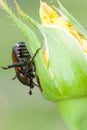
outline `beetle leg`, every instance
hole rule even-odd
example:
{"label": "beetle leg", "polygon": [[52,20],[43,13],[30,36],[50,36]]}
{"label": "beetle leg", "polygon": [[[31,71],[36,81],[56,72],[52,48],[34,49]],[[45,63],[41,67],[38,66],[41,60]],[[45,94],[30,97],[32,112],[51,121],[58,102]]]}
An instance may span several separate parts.
{"label": "beetle leg", "polygon": [[13,68],[17,67],[21,67],[25,64],[22,62],[17,62],[19,63],[15,63],[6,67],[0,67],[3,69],[9,69],[15,67]]}
{"label": "beetle leg", "polygon": [[[32,90],[31,90],[34,86],[31,88],[30,86],[30,89],[28,93],[30,94],[28,95],[32,95]],[[38,87],[40,86],[35,83],[33,81],[32,84]]]}
{"label": "beetle leg", "polygon": [[39,87],[39,85],[33,82],[33,84],[38,87]]}
{"label": "beetle leg", "polygon": [[41,48],[38,48],[33,56],[31,60],[32,63],[34,59]]}

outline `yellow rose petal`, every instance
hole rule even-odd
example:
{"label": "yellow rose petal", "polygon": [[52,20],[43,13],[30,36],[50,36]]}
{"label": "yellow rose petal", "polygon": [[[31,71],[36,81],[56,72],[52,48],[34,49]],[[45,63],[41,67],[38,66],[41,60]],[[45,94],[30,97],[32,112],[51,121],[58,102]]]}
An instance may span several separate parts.
{"label": "yellow rose petal", "polygon": [[44,2],[41,2],[40,5],[40,17],[43,24],[49,24],[53,23],[53,19],[56,18],[58,18],[59,17],[57,13],[49,6]]}

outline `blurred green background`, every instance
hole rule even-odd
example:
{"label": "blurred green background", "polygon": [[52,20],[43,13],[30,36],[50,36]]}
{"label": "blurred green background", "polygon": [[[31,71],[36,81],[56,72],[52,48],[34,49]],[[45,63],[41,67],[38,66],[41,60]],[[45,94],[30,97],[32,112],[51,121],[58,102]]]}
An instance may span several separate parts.
{"label": "blurred green background", "polygon": [[[12,81],[12,76],[13,78],[15,74],[14,69],[9,70],[5,71],[1,69],[0,70],[0,130],[68,130],[68,129],[65,124],[61,118],[59,114],[56,106],[54,103],[50,102],[43,98],[39,90],[36,87],[33,91],[33,96],[29,96],[28,93],[28,88],[24,86],[17,80]],[[0,10],[0,66],[5,66],[12,63],[11,56],[12,47],[16,42],[21,41],[25,41],[25,38],[11,20],[9,19],[7,14],[1,8]],[[83,1],[75,0],[72,1],[68,0],[60,0],[63,4],[74,17],[86,28],[87,28],[87,14],[86,16],[87,8],[87,0],[81,0]],[[39,8],[39,0],[17,0],[23,10],[28,14],[38,21],[40,21],[38,12]],[[11,8],[14,8],[13,0],[7,0],[8,3]],[[48,3],[51,1],[47,1]]]}

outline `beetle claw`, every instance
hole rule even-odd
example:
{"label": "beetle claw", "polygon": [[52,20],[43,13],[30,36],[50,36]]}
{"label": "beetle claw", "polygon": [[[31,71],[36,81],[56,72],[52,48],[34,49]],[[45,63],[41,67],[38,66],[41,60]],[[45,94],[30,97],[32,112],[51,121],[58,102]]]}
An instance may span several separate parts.
{"label": "beetle claw", "polygon": [[14,80],[15,80],[17,76],[15,75],[16,76],[11,79]]}
{"label": "beetle claw", "polygon": [[29,92],[28,91],[29,95],[33,95],[32,94],[31,88]]}
{"label": "beetle claw", "polygon": [[9,68],[7,67],[2,67],[1,65],[1,68],[6,70],[7,69]]}

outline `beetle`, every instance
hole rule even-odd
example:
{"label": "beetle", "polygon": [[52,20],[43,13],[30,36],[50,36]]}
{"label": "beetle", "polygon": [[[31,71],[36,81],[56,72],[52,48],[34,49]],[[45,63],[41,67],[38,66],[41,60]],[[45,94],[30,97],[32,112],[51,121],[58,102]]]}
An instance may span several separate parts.
{"label": "beetle", "polygon": [[[33,57],[31,56],[26,46],[25,42],[19,42],[13,46],[12,52],[12,56],[13,64],[11,65],[6,66],[8,67],[3,67],[1,68],[6,69],[15,68],[16,75],[13,79],[13,80],[17,77],[20,82],[25,85],[30,87],[30,89],[29,94],[32,95],[32,91],[31,88],[32,90],[35,86],[40,87],[40,84],[39,79],[36,74],[36,69],[34,61],[34,59],[38,52],[41,48],[37,49]],[[36,78],[37,83],[34,82],[34,78]]]}

